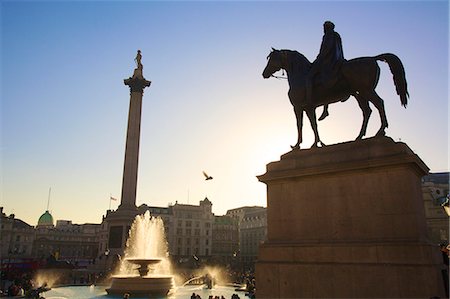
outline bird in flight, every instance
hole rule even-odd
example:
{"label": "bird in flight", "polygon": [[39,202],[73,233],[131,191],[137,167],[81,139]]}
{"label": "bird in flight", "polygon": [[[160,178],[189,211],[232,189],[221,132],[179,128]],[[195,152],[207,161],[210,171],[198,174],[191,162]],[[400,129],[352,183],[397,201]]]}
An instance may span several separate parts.
{"label": "bird in flight", "polygon": [[204,177],[205,175],[205,180],[211,180],[214,178],[210,176],[204,171],[203,172]]}

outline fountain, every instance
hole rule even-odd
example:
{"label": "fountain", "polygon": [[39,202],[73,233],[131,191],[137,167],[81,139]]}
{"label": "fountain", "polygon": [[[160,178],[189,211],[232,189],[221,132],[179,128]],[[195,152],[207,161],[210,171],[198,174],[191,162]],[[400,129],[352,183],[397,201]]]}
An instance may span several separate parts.
{"label": "fountain", "polygon": [[132,224],[124,253],[124,257],[121,261],[119,273],[112,276],[111,286],[105,291],[111,295],[122,295],[127,292],[133,297],[145,296],[156,297],[166,296],[173,287],[173,277],[170,273],[170,264],[168,257],[167,243],[165,239],[163,222],[161,218],[151,217],[148,211],[143,215],[138,215]]}
{"label": "fountain", "polygon": [[200,279],[202,284],[189,285],[190,280],[183,284],[184,277],[179,277],[179,286],[175,288],[175,279],[168,256],[168,248],[164,233],[163,219],[151,217],[147,211],[145,214],[136,216],[130,230],[123,257],[116,273],[111,276],[111,286],[106,289],[100,286],[70,286],[54,287],[45,293],[45,298],[96,299],[104,299],[110,296],[114,298],[122,298],[125,293],[130,293],[130,297],[149,298],[189,298],[194,292],[203,298],[214,297],[218,295],[230,298],[235,294],[236,287],[242,287],[225,283],[221,268],[207,266],[195,272],[195,279]]}

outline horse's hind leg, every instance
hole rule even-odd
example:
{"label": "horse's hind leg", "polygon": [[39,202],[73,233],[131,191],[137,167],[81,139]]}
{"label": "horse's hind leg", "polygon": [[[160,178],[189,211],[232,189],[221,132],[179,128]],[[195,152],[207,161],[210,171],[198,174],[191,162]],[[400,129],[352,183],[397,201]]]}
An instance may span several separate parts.
{"label": "horse's hind leg", "polygon": [[361,140],[363,136],[365,136],[369,119],[372,112],[371,108],[369,106],[369,101],[368,101],[366,96],[362,96],[361,94],[354,94],[353,96],[355,97],[362,111],[363,115],[363,121],[360,132],[356,140]]}
{"label": "horse's hind leg", "polygon": [[370,100],[378,110],[379,112],[380,117],[381,121],[381,125],[380,128],[376,134],[376,136],[385,136],[385,130],[388,126],[388,124],[384,106],[384,102],[382,98],[373,90],[370,96]]}

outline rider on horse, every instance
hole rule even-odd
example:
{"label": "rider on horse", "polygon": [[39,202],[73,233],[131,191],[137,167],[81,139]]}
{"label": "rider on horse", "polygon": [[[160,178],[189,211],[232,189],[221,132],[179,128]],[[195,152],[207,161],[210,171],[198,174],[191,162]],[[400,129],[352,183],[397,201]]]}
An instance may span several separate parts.
{"label": "rider on horse", "polygon": [[[380,127],[375,136],[385,136],[388,125],[383,99],[377,93],[375,89],[379,81],[380,71],[377,61],[383,61],[387,63],[391,72],[396,90],[402,106],[406,107],[409,97],[404,66],[399,57],[391,53],[385,53],[371,57],[361,57],[349,60],[343,60],[341,41],[339,35],[333,31],[334,25],[330,22],[325,22],[324,27],[325,32],[320,53],[313,65],[304,55],[296,51],[271,49],[272,51],[268,56],[268,62],[262,74],[264,79],[270,78],[273,74],[281,69],[286,71],[289,85],[288,96],[290,101],[293,106],[297,121],[297,143],[291,148],[299,149],[303,139],[302,129],[303,125],[303,116],[305,112],[314,132],[314,140],[313,147],[324,146],[319,136],[316,115],[316,108],[323,105],[325,117],[328,104],[345,101],[351,96],[356,99],[363,115],[363,120],[359,135],[355,140],[360,140],[366,135],[368,122],[372,111],[369,105],[370,102],[378,110],[381,122]],[[309,99],[305,98],[308,93]],[[309,92],[304,91],[309,88]]]}
{"label": "rider on horse", "polygon": [[[325,89],[332,88],[337,82],[340,69],[345,60],[344,58],[341,38],[339,34],[334,30],[335,26],[331,21],[327,21],[323,24],[324,30],[324,34],[319,54],[313,63],[308,75],[306,87],[306,99],[307,103],[312,103],[312,86],[315,78],[318,78],[321,86]],[[324,105],[324,110],[319,120],[323,120],[328,114],[328,105]]]}

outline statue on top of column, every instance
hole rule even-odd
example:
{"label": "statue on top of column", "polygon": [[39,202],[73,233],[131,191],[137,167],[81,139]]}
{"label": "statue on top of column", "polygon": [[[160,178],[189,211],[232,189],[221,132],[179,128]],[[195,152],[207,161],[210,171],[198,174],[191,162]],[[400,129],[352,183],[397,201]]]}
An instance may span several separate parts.
{"label": "statue on top of column", "polygon": [[128,78],[129,79],[124,79],[124,84],[131,87],[130,88],[131,92],[137,91],[142,93],[145,87],[149,87],[151,83],[151,81],[146,80],[143,75],[143,66],[141,62],[142,57],[141,52],[140,50],[137,50],[137,53],[135,59],[134,59],[137,65],[138,66],[134,69],[133,76]]}
{"label": "statue on top of column", "polygon": [[137,54],[135,59],[136,65],[137,63],[137,68],[142,70],[143,68],[143,66],[141,62],[142,57],[141,52],[140,50],[137,50]]}

